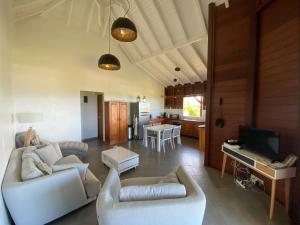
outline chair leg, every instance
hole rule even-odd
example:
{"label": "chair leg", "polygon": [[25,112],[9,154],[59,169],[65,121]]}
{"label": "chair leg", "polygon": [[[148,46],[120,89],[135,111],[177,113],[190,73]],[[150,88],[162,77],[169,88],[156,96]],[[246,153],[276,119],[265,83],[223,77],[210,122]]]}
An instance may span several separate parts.
{"label": "chair leg", "polygon": [[175,137],[172,138],[172,142],[175,150],[176,147],[175,142]]}
{"label": "chair leg", "polygon": [[171,147],[173,149],[175,149],[175,145],[174,144],[173,139],[170,139]]}
{"label": "chair leg", "polygon": [[181,137],[179,136],[177,136],[177,140],[178,144],[182,145],[180,144],[182,144],[181,141]]}
{"label": "chair leg", "polygon": [[165,151],[165,141],[162,142],[164,153]]}

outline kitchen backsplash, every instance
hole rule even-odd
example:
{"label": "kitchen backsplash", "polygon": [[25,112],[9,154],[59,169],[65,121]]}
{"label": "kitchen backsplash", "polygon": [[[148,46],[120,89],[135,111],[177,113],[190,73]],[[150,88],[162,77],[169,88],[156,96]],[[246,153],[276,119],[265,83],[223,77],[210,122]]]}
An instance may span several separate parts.
{"label": "kitchen backsplash", "polygon": [[206,111],[203,111],[203,116],[199,118],[193,118],[183,117],[183,110],[181,109],[164,109],[164,112],[171,114],[179,114],[181,120],[182,119],[193,119],[201,121],[205,121],[205,117]]}

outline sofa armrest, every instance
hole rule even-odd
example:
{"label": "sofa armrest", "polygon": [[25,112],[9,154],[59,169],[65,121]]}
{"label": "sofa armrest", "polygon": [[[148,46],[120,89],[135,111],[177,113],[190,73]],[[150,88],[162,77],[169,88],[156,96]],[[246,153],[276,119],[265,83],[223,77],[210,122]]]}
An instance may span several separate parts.
{"label": "sofa armrest", "polygon": [[[188,196],[184,198],[167,199],[147,201],[140,201],[120,202],[114,197],[109,195],[105,195],[106,197],[97,201],[97,215],[99,224],[112,225],[141,225],[139,224],[152,225],[170,224],[175,225],[193,225],[197,224],[201,225],[203,220],[206,204],[206,199],[204,193],[196,182],[188,175],[184,169],[180,167],[177,171],[177,175],[181,182],[186,186]],[[113,184],[112,180],[116,178],[108,177],[108,179],[111,179],[110,183]],[[108,186],[104,188],[110,188]]]}
{"label": "sofa armrest", "polygon": [[119,193],[121,188],[121,184],[120,179],[118,173],[115,169],[110,169],[109,173],[101,190],[98,197],[96,205],[97,205],[97,213],[99,210],[99,214],[101,210],[107,208],[114,206],[112,205],[119,202]]}
{"label": "sofa armrest", "polygon": [[51,175],[44,176],[31,180],[23,182],[17,182],[5,184],[2,188],[5,201],[15,223],[19,225],[23,225],[29,224],[33,225],[38,224],[44,224],[69,212],[83,205],[87,202],[86,194],[79,174],[76,168],[70,169],[58,172]]}

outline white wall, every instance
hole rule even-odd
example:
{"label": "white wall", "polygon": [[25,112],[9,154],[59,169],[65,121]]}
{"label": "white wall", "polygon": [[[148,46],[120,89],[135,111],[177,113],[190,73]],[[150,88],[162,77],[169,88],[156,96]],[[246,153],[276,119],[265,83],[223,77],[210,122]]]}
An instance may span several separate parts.
{"label": "white wall", "polygon": [[163,87],[135,66],[130,63],[114,41],[112,44],[112,53],[116,55],[120,60],[121,64],[121,70],[114,72],[101,70],[97,67],[97,63],[100,56],[107,52],[107,40],[100,38],[98,34],[86,33],[84,28],[76,26],[67,26],[65,20],[61,20],[55,17],[50,18],[38,16],[16,23],[14,29],[13,64],[13,85],[15,101],[15,108],[16,112],[43,112],[44,116],[44,120],[39,126],[39,132],[42,137],[54,141],[71,139],[72,140],[81,140],[80,99],[80,91],[104,92],[105,100],[135,101],[137,95],[144,96],[150,101],[152,114],[156,117],[163,109],[163,95],[164,91]]}
{"label": "white wall", "polygon": [[[3,176],[6,168],[9,157],[14,145],[13,130],[14,132],[13,121],[13,105],[11,87],[10,49],[10,45],[9,41],[11,38],[10,32],[11,28],[10,23],[10,9],[9,0],[1,0],[0,3],[0,183],[2,183]],[[0,224],[3,225],[9,224],[9,221],[2,197],[2,192],[0,195]]]}
{"label": "white wall", "polygon": [[[84,91],[80,92],[81,98],[81,123],[82,139],[86,139],[98,137],[98,110],[97,95],[99,94],[92,92],[82,92]],[[84,104],[84,96],[88,96],[88,102]]]}

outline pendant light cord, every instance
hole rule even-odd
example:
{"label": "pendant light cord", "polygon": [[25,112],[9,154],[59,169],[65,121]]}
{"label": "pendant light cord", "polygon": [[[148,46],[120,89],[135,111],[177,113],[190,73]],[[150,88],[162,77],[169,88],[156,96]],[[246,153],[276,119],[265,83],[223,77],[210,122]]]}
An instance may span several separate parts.
{"label": "pendant light cord", "polygon": [[125,17],[128,13],[130,9],[130,4],[129,0],[127,0],[128,6],[128,8],[123,17]]}
{"label": "pendant light cord", "polygon": [[[111,0],[110,1],[110,8],[109,21],[109,28],[111,26]],[[109,39],[109,54],[110,52],[110,36],[111,36],[109,31],[108,30]],[[107,29],[109,30],[111,29]]]}

